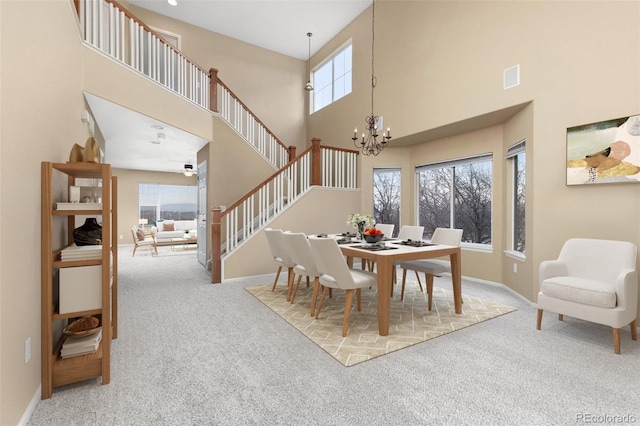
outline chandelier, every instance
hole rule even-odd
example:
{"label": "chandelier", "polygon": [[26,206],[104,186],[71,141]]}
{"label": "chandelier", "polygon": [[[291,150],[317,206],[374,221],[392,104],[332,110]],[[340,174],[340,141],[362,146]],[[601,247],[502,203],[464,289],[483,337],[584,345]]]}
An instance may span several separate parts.
{"label": "chandelier", "polygon": [[375,35],[375,0],[372,1],[372,33],[371,72],[371,115],[365,117],[365,133],[362,133],[361,141],[358,141],[358,128],[354,129],[354,133],[352,139],[355,146],[361,150],[363,154],[368,156],[372,155],[377,156],[387,145],[391,138],[390,127],[380,136],[378,133],[378,128],[380,117],[374,114],[374,91],[377,81],[375,76],[374,57]]}

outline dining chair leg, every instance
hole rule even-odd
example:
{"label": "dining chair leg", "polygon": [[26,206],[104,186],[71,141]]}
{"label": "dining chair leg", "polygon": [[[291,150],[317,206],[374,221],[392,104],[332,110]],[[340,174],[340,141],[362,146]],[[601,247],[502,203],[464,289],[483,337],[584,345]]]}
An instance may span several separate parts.
{"label": "dining chair leg", "polygon": [[310,287],[310,277],[308,276],[307,275],[306,280],[307,287]]}
{"label": "dining chair leg", "polygon": [[432,309],[433,292],[433,288],[434,276],[431,274],[426,274],[425,272],[425,278],[428,296],[428,310],[431,311]]}
{"label": "dining chair leg", "polygon": [[357,289],[356,290],[357,310],[360,311],[362,310],[361,305],[361,289],[359,288]]}
{"label": "dining chair leg", "polygon": [[287,296],[286,300],[290,302],[291,298],[293,287],[294,277],[295,275],[293,271],[293,267],[289,267],[291,268],[288,268],[288,281],[287,279],[288,287]]}
{"label": "dining chair leg", "polygon": [[417,281],[419,285],[419,287],[422,293],[424,291],[421,283],[418,271],[414,271],[417,279]]}
{"label": "dining chair leg", "polygon": [[403,301],[404,299],[405,284],[406,280],[407,269],[403,268],[402,281],[401,292],[401,296],[400,300]]}
{"label": "dining chair leg", "polygon": [[316,313],[315,318],[318,319],[320,314],[323,303],[327,293],[328,287],[324,287],[321,295],[320,302],[317,309]]}
{"label": "dining chair leg", "polygon": [[352,303],[354,289],[350,289],[346,290],[345,301],[345,308],[343,324],[343,334],[342,332],[343,337],[346,337],[348,329],[348,325]]}
{"label": "dining chair leg", "polygon": [[317,278],[316,276],[314,279],[313,291],[312,295],[311,308],[310,314],[312,317],[314,316],[317,297],[320,285],[318,276]]}
{"label": "dining chair leg", "polygon": [[275,291],[276,285],[278,281],[280,273],[281,273],[282,266],[279,266],[277,271],[276,275],[272,289],[272,291]]}
{"label": "dining chair leg", "polygon": [[295,298],[297,294],[302,277],[302,275],[299,275],[298,279],[292,294],[290,302],[293,304],[295,300]]}

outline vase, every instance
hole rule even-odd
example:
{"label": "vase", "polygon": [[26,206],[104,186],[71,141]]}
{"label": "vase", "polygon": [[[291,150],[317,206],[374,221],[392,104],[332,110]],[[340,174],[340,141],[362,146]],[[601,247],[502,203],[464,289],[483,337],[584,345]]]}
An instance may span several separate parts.
{"label": "vase", "polygon": [[79,227],[74,229],[73,233],[73,237],[74,241],[77,246],[96,245],[102,245],[102,226],[97,222],[96,218],[87,218],[84,224]]}
{"label": "vase", "polygon": [[365,222],[358,222],[357,227],[358,238],[361,240],[365,239],[364,238]]}

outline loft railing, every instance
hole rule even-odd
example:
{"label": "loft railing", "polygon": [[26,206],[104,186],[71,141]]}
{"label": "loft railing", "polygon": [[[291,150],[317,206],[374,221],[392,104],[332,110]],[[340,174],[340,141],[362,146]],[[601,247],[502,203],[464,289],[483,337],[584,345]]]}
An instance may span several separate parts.
{"label": "loft railing", "polygon": [[212,283],[220,283],[222,278],[222,257],[229,255],[232,251],[262,228],[292,203],[310,189],[311,185],[338,188],[356,188],[356,165],[358,151],[324,146],[320,145],[321,139],[314,138],[310,147],[285,166],[224,211],[220,207],[212,209],[213,216],[212,225]]}
{"label": "loft railing", "polygon": [[289,155],[287,146],[278,139],[218,77],[218,72],[214,67],[208,71],[202,68],[179,51],[115,0],[73,0],[79,17],[80,27],[85,42],[135,71],[146,76],[186,99],[201,107],[217,113],[241,136],[269,162],[278,170],[288,163]]}

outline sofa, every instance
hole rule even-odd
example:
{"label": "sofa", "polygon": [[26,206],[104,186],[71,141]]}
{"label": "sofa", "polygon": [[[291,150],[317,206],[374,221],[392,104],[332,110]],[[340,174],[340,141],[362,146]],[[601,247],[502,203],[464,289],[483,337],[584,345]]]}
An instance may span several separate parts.
{"label": "sofa", "polygon": [[176,238],[183,238],[187,230],[189,231],[189,235],[193,237],[197,237],[197,225],[196,219],[191,220],[165,220],[156,222],[155,226],[151,226],[154,233],[158,244],[167,243],[171,243],[171,239]]}

